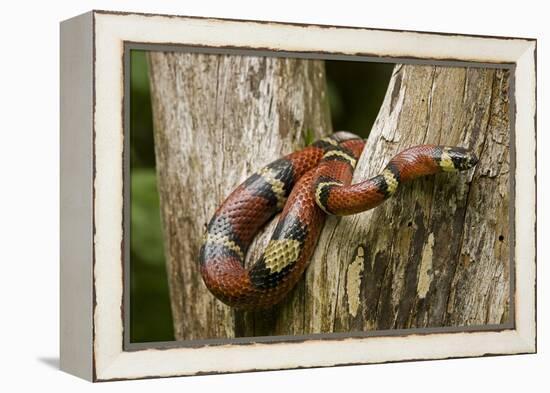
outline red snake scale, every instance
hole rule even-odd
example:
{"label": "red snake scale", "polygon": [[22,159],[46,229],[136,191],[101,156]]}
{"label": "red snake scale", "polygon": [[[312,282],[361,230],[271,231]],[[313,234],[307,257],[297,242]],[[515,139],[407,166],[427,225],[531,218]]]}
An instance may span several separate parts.
{"label": "red snake scale", "polygon": [[[396,192],[399,184],[419,177],[444,171],[453,172],[470,169],[478,162],[473,152],[465,148],[430,145],[415,146],[401,152],[391,159],[381,174],[359,183],[351,185],[353,171],[364,147],[365,141],[349,132],[337,132],[329,137],[324,138],[301,150],[283,157],[267,165],[236,188],[219,207],[210,221],[200,253],[200,270],[206,286],[218,299],[231,306],[243,309],[256,309],[267,308],[281,301],[299,280],[308,264],[325,221],[326,214],[347,215],[365,211],[378,205]],[[282,208],[281,215],[271,239],[261,257],[248,269],[244,268],[244,261],[247,250],[257,232]]]}

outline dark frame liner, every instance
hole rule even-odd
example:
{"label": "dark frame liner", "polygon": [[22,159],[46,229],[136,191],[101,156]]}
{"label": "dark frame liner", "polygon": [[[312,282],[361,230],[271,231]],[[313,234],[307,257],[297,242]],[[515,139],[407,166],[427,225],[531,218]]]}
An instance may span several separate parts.
{"label": "dark frame liner", "polygon": [[[511,330],[515,329],[515,241],[516,237],[515,222],[515,172],[516,164],[515,141],[515,116],[516,112],[515,93],[515,63],[492,63],[408,57],[382,57],[370,54],[349,55],[330,52],[302,52],[282,51],[265,48],[238,47],[226,46],[222,47],[194,46],[174,43],[156,44],[124,41],[123,60],[123,78],[124,82],[123,103],[123,122],[124,136],[123,159],[123,242],[122,246],[123,294],[123,304],[121,310],[123,322],[123,351],[135,351],[148,349],[195,348],[207,346],[234,344],[245,345],[260,343],[302,342],[310,340],[339,340],[353,338],[423,335],[437,333],[456,333]],[[189,340],[184,341],[130,342],[130,211],[131,198],[129,185],[131,176],[130,171],[130,77],[131,73],[130,54],[132,50],[149,51],[164,51],[253,56],[286,57],[296,58],[364,62],[393,63],[455,67],[490,68],[510,70],[509,110],[510,114],[510,174],[509,188],[510,202],[509,210],[510,230],[510,266],[509,321],[502,324],[475,325],[459,327],[446,327],[395,329],[339,333],[325,333],[302,335],[261,336],[221,339]],[[436,33],[430,32],[430,34],[477,37],[488,37],[471,35]],[[295,25],[297,24],[254,21],[246,21],[284,25]],[[369,29],[406,32],[405,30]],[[234,19],[218,19],[228,21],[237,21]],[[110,14],[119,14],[115,12],[104,12]],[[171,14],[161,16],[176,17]],[[297,25],[301,26],[319,26],[318,25]],[[489,37],[503,39],[507,37]],[[201,19],[217,19],[215,18],[197,18]],[[134,13],[119,13],[126,15]],[[320,27],[334,27],[322,25]]]}

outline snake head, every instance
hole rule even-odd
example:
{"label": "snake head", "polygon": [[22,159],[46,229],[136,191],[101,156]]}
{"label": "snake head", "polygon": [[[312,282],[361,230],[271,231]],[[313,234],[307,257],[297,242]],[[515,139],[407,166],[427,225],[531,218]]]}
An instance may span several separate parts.
{"label": "snake head", "polygon": [[456,171],[460,171],[467,170],[475,166],[479,162],[478,158],[472,150],[460,147],[449,147],[444,149],[444,153],[449,157],[452,162],[452,165]]}

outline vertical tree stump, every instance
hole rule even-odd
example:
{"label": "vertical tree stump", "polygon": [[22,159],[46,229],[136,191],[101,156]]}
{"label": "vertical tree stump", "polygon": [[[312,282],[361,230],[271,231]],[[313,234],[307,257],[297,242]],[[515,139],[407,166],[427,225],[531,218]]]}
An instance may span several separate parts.
{"label": "vertical tree stump", "polygon": [[[342,332],[421,327],[464,326],[506,323],[509,318],[510,286],[509,165],[509,71],[475,68],[396,65],[383,105],[354,174],[355,183],[380,172],[392,156],[410,146],[427,143],[472,147],[480,158],[478,165],[468,173],[438,175],[402,185],[394,196],[378,208],[358,215],[328,220],[307,274],[321,277],[307,288],[311,300],[307,316],[309,332]],[[335,275],[337,279],[325,279],[315,272],[320,269],[327,269],[327,275]]]}
{"label": "vertical tree stump", "polygon": [[171,300],[176,340],[236,337],[243,329],[243,314],[236,312],[213,297],[206,288],[198,270],[198,254],[205,228],[216,208],[234,188],[256,170],[283,155],[303,147],[311,140],[329,134],[331,130],[323,62],[277,58],[156,52],[149,54],[154,122],[155,151]]}

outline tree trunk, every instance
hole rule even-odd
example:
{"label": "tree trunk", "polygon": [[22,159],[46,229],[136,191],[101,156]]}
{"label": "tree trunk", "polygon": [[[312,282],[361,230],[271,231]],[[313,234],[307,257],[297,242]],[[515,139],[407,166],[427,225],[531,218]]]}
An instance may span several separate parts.
{"label": "tree trunk", "polygon": [[[354,175],[355,183],[378,173],[394,154],[415,144],[432,143],[472,147],[481,158],[474,171],[458,174],[441,174],[402,185],[395,196],[376,209],[350,217],[329,217],[304,278],[282,303],[265,312],[234,312],[207,293],[197,269],[197,255],[204,226],[222,199],[251,172],[275,158],[303,145],[305,134],[323,135],[330,131],[322,62],[300,60],[154,53],[151,58],[156,151],[176,339],[305,334],[421,327],[461,326],[508,322],[510,294],[509,161],[509,72],[502,70],[475,68],[396,65],[387,94]],[[247,255],[247,263],[262,251],[262,240],[257,240]]]}
{"label": "tree trunk", "polygon": [[151,52],[149,56],[154,122],[155,151],[171,300],[176,340],[225,338],[243,335],[243,313],[237,312],[215,299],[207,290],[198,271],[198,254],[206,226],[217,207],[234,188],[256,170],[283,155],[303,147],[312,140],[331,133],[331,129],[323,62],[277,58],[158,52]]}
{"label": "tree trunk", "polygon": [[[475,68],[396,65],[385,99],[354,174],[355,183],[378,173],[393,155],[410,146],[427,143],[472,147],[481,159],[474,170],[459,174],[441,174],[402,185],[393,197],[378,208],[358,215],[328,220],[307,274],[320,277],[307,291],[310,295],[307,332],[341,332],[422,327],[462,326],[505,323],[509,321],[510,283],[509,170],[509,71]],[[337,279],[327,279],[317,274],[317,270],[327,270],[326,277],[334,275]]]}

